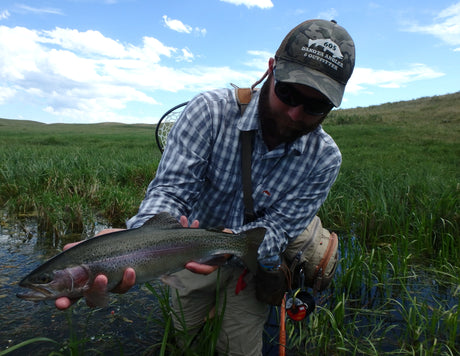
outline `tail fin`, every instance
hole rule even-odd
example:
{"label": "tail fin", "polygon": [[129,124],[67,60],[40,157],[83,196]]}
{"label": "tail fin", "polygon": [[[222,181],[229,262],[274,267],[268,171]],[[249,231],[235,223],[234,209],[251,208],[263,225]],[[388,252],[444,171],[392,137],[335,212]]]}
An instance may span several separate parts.
{"label": "tail fin", "polygon": [[266,230],[265,228],[255,228],[245,232],[246,238],[246,248],[247,246],[246,252],[241,258],[249,270],[255,274],[257,270],[258,249],[264,238]]}

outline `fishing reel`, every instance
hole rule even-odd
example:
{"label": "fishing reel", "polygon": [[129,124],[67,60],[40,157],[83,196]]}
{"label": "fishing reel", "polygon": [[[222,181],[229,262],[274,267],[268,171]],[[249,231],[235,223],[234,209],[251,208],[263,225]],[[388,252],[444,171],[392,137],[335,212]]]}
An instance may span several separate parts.
{"label": "fishing reel", "polygon": [[304,274],[302,268],[300,272],[299,283],[300,287],[294,291],[289,291],[286,297],[286,311],[288,315],[291,319],[295,321],[299,321],[303,320],[312,313],[316,306],[315,300],[312,295],[304,290]]}
{"label": "fishing reel", "polygon": [[292,320],[297,321],[301,321],[305,319],[309,315],[312,313],[316,306],[314,298],[308,292],[298,289],[298,290],[288,293],[286,300],[286,311],[288,315]]}

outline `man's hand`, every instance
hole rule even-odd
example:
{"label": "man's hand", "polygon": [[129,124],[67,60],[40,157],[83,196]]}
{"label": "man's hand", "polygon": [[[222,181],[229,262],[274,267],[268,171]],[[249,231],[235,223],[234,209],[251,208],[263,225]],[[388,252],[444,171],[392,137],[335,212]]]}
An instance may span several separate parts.
{"label": "man's hand", "polygon": [[[134,268],[127,268],[124,272],[122,280],[111,292],[118,293],[126,293],[135,283],[136,276]],[[106,276],[100,273],[95,279],[87,294],[99,294],[107,289],[108,280]],[[66,309],[76,302],[76,299],[70,299],[66,297],[62,297],[55,300],[55,304],[56,308],[62,310]],[[95,236],[98,236],[109,233],[124,230],[122,229],[105,229]],[[69,243],[64,246],[63,250],[66,250],[80,243],[81,242]],[[88,306],[92,307],[94,306],[87,302]]]}
{"label": "man's hand", "polygon": [[188,262],[184,267],[192,272],[199,274],[207,275],[217,270],[218,266],[215,266],[197,263],[192,261],[193,262]]}
{"label": "man's hand", "polygon": [[195,219],[189,227],[188,218],[185,216],[181,216],[180,219],[180,224],[185,228],[189,228],[187,227],[194,228],[198,228],[199,226],[199,221]]}
{"label": "man's hand", "polygon": [[[207,275],[217,270],[218,266],[213,266],[199,263],[191,261],[193,262],[188,262],[184,267],[192,272],[199,274]],[[198,228],[199,226],[199,221],[195,219],[189,227],[188,221],[188,218],[185,216],[181,216],[180,221],[180,222],[183,227]],[[229,233],[233,233],[232,231],[228,229],[224,229],[223,232]],[[232,255],[228,255],[229,258]]]}

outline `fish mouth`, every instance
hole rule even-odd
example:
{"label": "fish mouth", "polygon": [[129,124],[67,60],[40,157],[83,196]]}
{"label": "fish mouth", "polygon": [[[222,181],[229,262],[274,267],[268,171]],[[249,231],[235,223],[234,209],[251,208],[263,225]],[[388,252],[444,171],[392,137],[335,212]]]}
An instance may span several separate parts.
{"label": "fish mouth", "polygon": [[50,290],[43,286],[35,285],[29,285],[25,286],[22,286],[30,289],[32,290],[27,292],[21,293],[17,293],[16,296],[21,299],[32,301],[38,301],[48,299],[54,299],[57,297],[54,292]]}

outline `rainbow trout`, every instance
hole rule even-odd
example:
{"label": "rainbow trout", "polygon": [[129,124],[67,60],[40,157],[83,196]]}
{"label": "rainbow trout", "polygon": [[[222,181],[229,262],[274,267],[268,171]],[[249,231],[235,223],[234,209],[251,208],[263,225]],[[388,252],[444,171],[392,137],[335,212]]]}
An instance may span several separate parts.
{"label": "rainbow trout", "polygon": [[[170,274],[183,268],[186,263],[192,261],[213,265],[220,265],[224,263],[226,254],[231,254],[240,258],[250,270],[255,273],[257,266],[257,250],[265,234],[265,228],[256,228],[241,234],[231,234],[212,229],[183,228],[176,219],[167,213],[160,213],[146,222],[142,227],[114,232],[89,239],[55,256],[37,268],[19,282],[19,286],[31,289],[29,292],[16,295],[20,298],[33,301],[50,300],[65,296],[71,298],[83,297],[99,273],[108,276],[108,291],[112,290],[122,279],[124,270],[128,267],[133,267],[136,272],[136,283],[142,283],[160,277],[163,282],[177,288],[183,287],[178,278]],[[108,301],[108,293],[90,301],[97,306],[105,306]]]}

